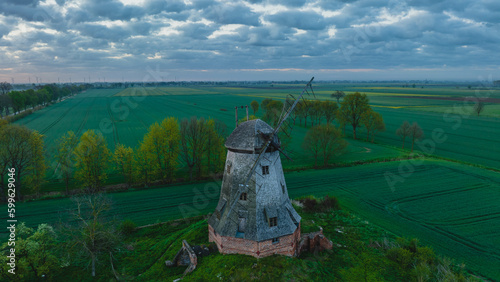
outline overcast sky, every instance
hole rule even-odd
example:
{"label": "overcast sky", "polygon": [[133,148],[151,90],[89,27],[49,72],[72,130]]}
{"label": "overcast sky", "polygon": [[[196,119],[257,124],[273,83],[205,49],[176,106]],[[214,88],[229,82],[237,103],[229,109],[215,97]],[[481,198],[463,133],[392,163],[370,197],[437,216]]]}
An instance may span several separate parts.
{"label": "overcast sky", "polygon": [[36,76],[43,82],[61,82],[90,80],[123,81],[220,80],[308,80],[313,74],[318,79],[390,80],[429,79],[477,80],[483,78],[500,79],[500,0],[417,0],[395,1],[358,0],[316,1],[298,0],[234,1],[190,0],[1,0],[0,8],[0,80],[23,82],[36,82]]}

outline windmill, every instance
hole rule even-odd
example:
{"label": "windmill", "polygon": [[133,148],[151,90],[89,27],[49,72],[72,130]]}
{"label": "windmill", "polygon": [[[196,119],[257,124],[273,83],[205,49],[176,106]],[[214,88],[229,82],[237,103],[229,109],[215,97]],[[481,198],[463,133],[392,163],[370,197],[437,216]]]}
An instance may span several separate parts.
{"label": "windmill", "polygon": [[263,257],[275,254],[280,254],[292,256],[296,254],[298,242],[300,238],[300,222],[301,218],[294,209],[289,198],[280,158],[281,144],[277,134],[290,134],[291,126],[287,119],[299,102],[305,94],[310,95],[309,88],[314,96],[312,85],[313,77],[307,84],[300,95],[296,99],[292,94],[288,95],[278,120],[274,129],[269,125],[260,119],[243,122],[231,133],[225,144],[228,150],[220,196],[218,204],[214,212],[208,221],[209,229],[209,241],[215,242],[220,252],[224,254],[237,253],[251,255],[255,257]]}

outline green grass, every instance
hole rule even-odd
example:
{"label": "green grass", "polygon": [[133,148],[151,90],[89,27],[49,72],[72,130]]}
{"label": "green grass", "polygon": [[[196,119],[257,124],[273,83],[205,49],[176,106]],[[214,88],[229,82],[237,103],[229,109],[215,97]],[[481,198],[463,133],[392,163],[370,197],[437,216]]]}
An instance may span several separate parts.
{"label": "green grass", "polygon": [[[325,170],[308,170],[286,173],[287,187],[291,198],[309,195],[323,196],[328,194],[337,196],[345,208],[354,211],[370,221],[400,236],[417,237],[440,253],[466,263],[467,267],[490,278],[500,279],[500,273],[496,267],[500,262],[500,245],[498,227],[500,223],[498,200],[500,196],[500,177],[498,173],[464,165],[441,161],[427,161],[415,167],[415,171],[401,183],[397,183],[392,191],[384,176],[387,171],[399,175],[398,170],[401,162],[388,162]],[[115,209],[112,213],[118,215],[120,219],[131,219],[139,225],[161,222],[177,218],[201,215],[212,211],[217,204],[220,182],[172,186],[163,188],[117,193],[112,194]],[[24,221],[31,227],[43,222],[53,223],[58,221],[59,213],[65,221],[64,211],[71,207],[68,199],[55,199],[18,204],[16,216],[19,221]]]}

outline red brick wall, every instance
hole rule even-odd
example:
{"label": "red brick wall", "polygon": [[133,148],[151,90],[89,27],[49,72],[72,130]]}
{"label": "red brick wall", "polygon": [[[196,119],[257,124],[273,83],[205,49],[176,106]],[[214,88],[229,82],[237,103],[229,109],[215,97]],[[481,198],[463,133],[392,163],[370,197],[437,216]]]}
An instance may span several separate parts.
{"label": "red brick wall", "polygon": [[240,238],[228,237],[223,237],[219,234],[215,234],[214,229],[208,224],[209,234],[209,242],[215,242],[221,254],[244,254],[253,256],[257,258],[260,258],[276,254],[291,256],[296,255],[297,246],[300,236],[300,225],[293,234],[285,236],[279,238],[279,242],[273,244],[271,239],[269,240],[258,242]]}

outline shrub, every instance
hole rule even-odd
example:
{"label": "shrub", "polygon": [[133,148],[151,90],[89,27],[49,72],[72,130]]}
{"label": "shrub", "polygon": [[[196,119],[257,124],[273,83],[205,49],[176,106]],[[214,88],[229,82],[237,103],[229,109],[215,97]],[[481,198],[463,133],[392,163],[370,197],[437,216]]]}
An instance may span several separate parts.
{"label": "shrub", "polygon": [[413,258],[412,257],[412,253],[409,251],[400,247],[396,247],[396,248],[389,249],[386,254],[387,258],[392,261],[396,263],[401,269],[405,269],[406,270],[410,268]]}
{"label": "shrub", "polygon": [[333,209],[336,210],[340,210],[340,206],[337,198],[336,197],[327,195],[328,196],[325,196],[321,203],[321,205],[322,209],[326,211],[329,210]]}
{"label": "shrub", "polygon": [[128,220],[125,220],[121,223],[120,228],[121,233],[125,235],[129,235],[135,232],[137,226],[136,225],[132,220],[126,219]]}
{"label": "shrub", "polygon": [[317,207],[318,204],[316,199],[314,198],[306,198],[302,200],[301,201],[304,207],[305,208],[303,208],[305,212],[312,212],[316,211]]}

